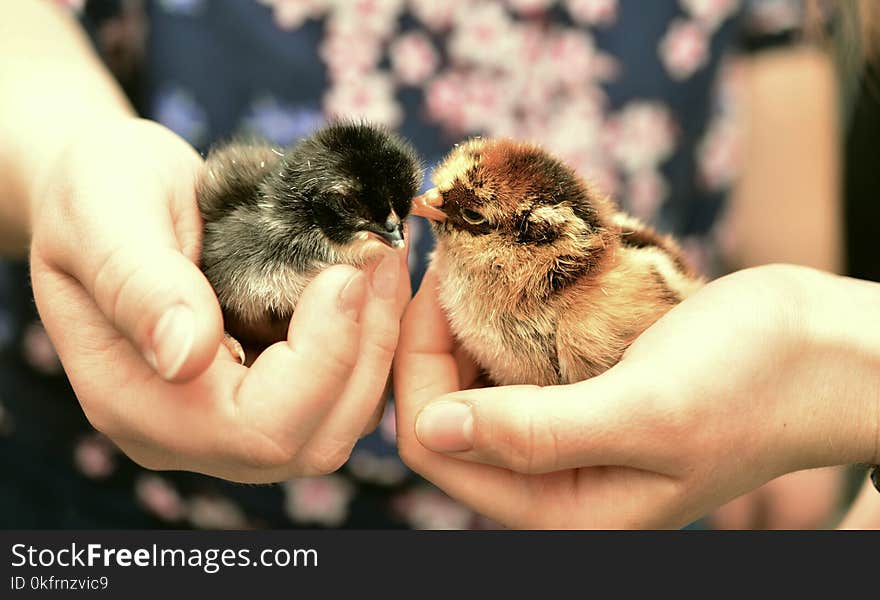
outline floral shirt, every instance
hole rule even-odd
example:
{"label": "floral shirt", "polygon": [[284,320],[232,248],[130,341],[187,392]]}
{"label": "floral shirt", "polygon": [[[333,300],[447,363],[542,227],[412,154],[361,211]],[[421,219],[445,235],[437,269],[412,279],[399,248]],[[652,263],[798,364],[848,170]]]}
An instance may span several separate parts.
{"label": "floral shirt", "polygon": [[[727,187],[736,175],[737,155],[735,96],[740,76],[734,54],[786,41],[802,17],[800,3],[789,0],[509,0],[502,2],[471,0],[225,0],[65,1],[79,13],[99,50],[143,114],[168,126],[204,153],[213,143],[237,134],[255,134],[279,144],[290,144],[335,116],[360,117],[396,128],[417,146],[430,169],[457,141],[472,135],[517,137],[541,142],[637,216],[677,235],[697,266],[710,273],[717,269],[712,242]],[[493,526],[410,473],[396,455],[393,410],[390,406],[377,432],[359,442],[345,468],[327,477],[295,479],[275,486],[242,486],[190,473],[153,473],[137,467],[86,422],[34,311],[23,264],[4,263],[0,269],[0,455],[8,466],[0,480],[0,522],[15,527],[181,527],[226,528],[313,526],[454,528]],[[432,239],[421,220],[413,219],[412,275],[417,286]]]}

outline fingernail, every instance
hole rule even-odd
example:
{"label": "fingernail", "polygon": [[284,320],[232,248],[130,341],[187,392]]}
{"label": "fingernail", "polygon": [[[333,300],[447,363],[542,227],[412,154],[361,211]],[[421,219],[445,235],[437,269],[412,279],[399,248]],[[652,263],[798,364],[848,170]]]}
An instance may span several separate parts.
{"label": "fingernail", "polygon": [[377,296],[387,299],[391,299],[396,297],[400,270],[400,260],[398,255],[393,252],[386,252],[372,274],[372,286]]}
{"label": "fingernail", "polygon": [[338,305],[339,309],[342,313],[353,321],[357,321],[363,307],[366,288],[366,279],[363,273],[359,271],[351,277],[340,293],[338,299]]}
{"label": "fingernail", "polygon": [[173,378],[178,374],[193,346],[195,333],[195,321],[193,312],[189,307],[181,304],[171,308],[159,319],[152,336],[152,347],[146,351],[146,360],[164,379],[169,380]]}
{"label": "fingernail", "polygon": [[473,414],[470,406],[461,402],[441,401],[430,405],[421,411],[417,418],[416,425],[416,434],[421,444],[430,450],[438,452],[456,452],[470,450],[473,445]]}

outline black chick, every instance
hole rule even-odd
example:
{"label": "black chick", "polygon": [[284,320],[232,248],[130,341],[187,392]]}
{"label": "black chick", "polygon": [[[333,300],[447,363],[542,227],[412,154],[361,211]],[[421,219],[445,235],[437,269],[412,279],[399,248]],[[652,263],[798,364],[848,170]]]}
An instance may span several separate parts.
{"label": "black chick", "polygon": [[[403,247],[403,221],[409,213],[411,200],[421,186],[422,166],[412,146],[392,132],[366,123],[334,122],[290,148],[278,149],[264,143],[231,143],[211,150],[197,192],[198,204],[205,224],[200,266],[216,292],[224,314],[226,331],[246,346],[260,348],[286,338],[288,324],[302,290],[318,272],[329,266],[342,263],[360,267],[384,245]],[[243,360],[243,353],[233,339],[228,343]]]}

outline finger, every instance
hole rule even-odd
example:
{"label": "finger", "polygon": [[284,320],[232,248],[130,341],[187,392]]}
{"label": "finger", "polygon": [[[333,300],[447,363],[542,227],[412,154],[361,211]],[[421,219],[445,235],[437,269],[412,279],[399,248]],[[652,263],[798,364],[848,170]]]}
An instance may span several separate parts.
{"label": "finger", "polygon": [[428,269],[417,293],[406,309],[401,325],[400,339],[393,369],[398,429],[398,441],[402,446],[401,450],[405,451],[418,442],[414,436],[414,429],[406,426],[415,423],[415,415],[430,401],[459,389],[459,370],[453,355],[455,344],[437,297],[437,278],[433,269]]}
{"label": "finger", "polygon": [[223,334],[222,317],[217,299],[212,288],[198,267],[176,249],[148,246],[121,248],[109,256],[93,279],[90,292],[105,315],[142,353],[146,361],[160,376],[169,381],[185,381],[202,372],[213,359]]}
{"label": "finger", "polygon": [[336,405],[348,385],[358,360],[368,283],[365,274],[350,266],[337,265],[322,272],[309,285],[300,298],[291,322],[288,341],[272,345],[258,357],[242,383],[237,396],[239,418],[243,426],[262,434],[271,445],[275,445],[280,458],[263,461],[285,468],[308,464],[317,471],[322,471],[334,457],[317,455],[300,456],[300,451],[316,432],[321,423]]}
{"label": "finger", "polygon": [[645,415],[650,399],[639,384],[634,383],[630,371],[620,366],[589,381],[567,386],[538,387],[534,386],[513,386],[468,390],[442,397],[420,410],[415,425],[416,434],[421,444],[432,450],[447,453],[459,459],[500,466],[520,473],[535,474],[587,466],[620,465],[664,473],[670,471],[673,455],[658,442]]}
{"label": "finger", "polygon": [[409,291],[409,279],[402,253],[389,251],[367,271],[370,279],[369,291],[363,313],[359,352],[356,365],[344,391],[327,418],[302,452],[308,455],[321,457],[320,463],[329,471],[337,470],[348,458],[353,447],[384,400],[383,395],[397,344],[401,317]]}
{"label": "finger", "polygon": [[495,478],[497,486],[504,486],[511,474],[496,468],[462,462],[435,453],[422,446],[415,435],[415,419],[420,410],[431,401],[459,389],[459,367],[453,355],[455,344],[437,295],[437,276],[433,269],[429,267],[418,291],[404,313],[397,353],[394,360],[393,377],[398,445],[401,457],[411,468],[429,478],[449,493],[445,485],[454,484],[456,476],[461,481],[483,481],[488,486],[489,478]]}
{"label": "finger", "polygon": [[[181,182],[170,183],[152,173],[124,169],[130,177],[122,194],[114,177],[82,183],[77,187],[77,197],[69,199],[64,217],[71,227],[58,235],[60,241],[39,246],[47,248],[46,261],[78,280],[110,322],[131,341],[157,373],[168,381],[186,381],[201,372],[211,363],[222,335],[222,317],[216,297],[208,281],[186,253],[194,254],[193,222],[199,222],[193,186],[200,161],[194,153],[191,162],[181,166]],[[177,239],[178,230],[186,231],[186,240]]]}

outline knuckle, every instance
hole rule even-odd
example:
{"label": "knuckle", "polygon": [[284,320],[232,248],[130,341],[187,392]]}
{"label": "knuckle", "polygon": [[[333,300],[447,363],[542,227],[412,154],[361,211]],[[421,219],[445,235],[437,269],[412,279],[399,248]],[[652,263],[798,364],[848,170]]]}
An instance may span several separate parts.
{"label": "knuckle", "polygon": [[289,444],[283,444],[277,441],[267,434],[261,431],[248,429],[242,432],[238,443],[232,451],[231,460],[249,470],[266,470],[277,469],[286,467],[296,459],[299,449]]}
{"label": "knuckle", "polygon": [[[129,260],[127,254],[124,249],[117,249],[109,252],[98,265],[93,280],[93,287],[95,298],[98,304],[111,319],[115,323],[120,323],[126,313],[126,299],[139,297],[137,290],[139,278],[147,266],[144,262]],[[137,336],[142,336],[143,331],[133,332]],[[149,319],[141,318],[142,323]]]}
{"label": "knuckle", "polygon": [[518,411],[511,422],[512,427],[501,436],[506,442],[510,467],[515,471],[527,474],[531,474],[542,470],[545,460],[545,442],[542,428],[531,413],[526,411]]}
{"label": "knuckle", "polygon": [[[559,448],[559,439],[556,428],[551,420],[537,416],[533,409],[524,403],[520,406],[513,406],[508,413],[508,418],[502,421],[502,425],[494,431],[490,428],[491,442],[483,440],[484,445],[499,447],[504,454],[501,459],[514,471],[525,474],[537,474],[554,470],[554,466],[558,464]],[[530,399],[529,406],[540,405],[540,400]],[[475,431],[480,432],[479,422]]]}
{"label": "knuckle", "polygon": [[305,463],[311,473],[322,475],[331,473],[340,469],[349,459],[352,448],[352,444],[337,442],[324,442],[308,452],[305,458]]}
{"label": "knuckle", "polygon": [[[336,344],[334,350],[324,354],[323,366],[329,376],[335,379],[346,379],[354,369],[357,363],[357,352],[356,345],[352,345],[344,344]],[[317,352],[317,348],[312,350]]]}
{"label": "knuckle", "polygon": [[365,337],[365,343],[369,344],[369,351],[379,362],[390,364],[393,359],[398,346],[399,332],[399,326],[395,325],[371,325],[372,329]]}

